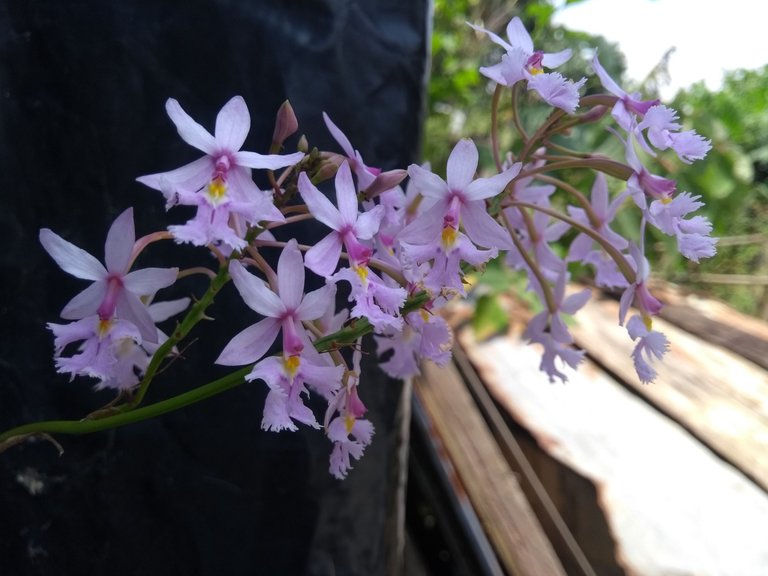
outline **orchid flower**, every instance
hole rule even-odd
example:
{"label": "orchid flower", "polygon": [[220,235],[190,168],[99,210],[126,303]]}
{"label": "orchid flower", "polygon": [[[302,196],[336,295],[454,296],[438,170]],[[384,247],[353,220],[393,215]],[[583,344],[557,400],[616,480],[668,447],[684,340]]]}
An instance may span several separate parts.
{"label": "orchid flower", "polygon": [[154,343],[157,339],[157,332],[150,314],[140,298],[151,295],[175,282],[179,268],[150,268],[129,272],[134,255],[135,234],[132,208],[128,208],[116,219],[109,230],[105,245],[105,267],[93,256],[60,237],[49,229],[42,229],[39,235],[40,241],[45,249],[64,271],[78,278],[94,281],[91,285],[72,299],[62,310],[61,315],[64,319],[77,320],[95,315],[103,322],[109,322],[115,317],[132,322],[138,329],[143,340]]}
{"label": "orchid flower", "polygon": [[520,19],[516,16],[508,24],[506,29],[509,43],[492,32],[481,27],[469,24],[474,30],[487,34],[493,42],[507,50],[500,63],[489,67],[483,67],[479,69],[482,74],[499,84],[510,87],[522,80],[528,81],[528,88],[537,91],[544,101],[569,113],[573,113],[578,105],[579,96],[578,90],[587,80],[583,79],[576,83],[564,78],[560,73],[544,73],[544,68],[556,68],[570,59],[572,50],[567,49],[557,53],[546,53],[534,49],[532,40]]}
{"label": "orchid flower", "polygon": [[636,117],[643,117],[650,108],[660,103],[659,99],[649,100],[641,100],[639,93],[635,93],[629,94],[618,85],[608,74],[599,61],[596,50],[592,62],[592,66],[595,72],[598,76],[604,88],[612,94],[619,97],[612,111],[612,115],[617,122],[625,131],[630,132],[633,125],[636,125]]}
{"label": "orchid flower", "polygon": [[[487,178],[473,179],[478,165],[478,153],[475,144],[470,139],[463,139],[457,143],[450,155],[447,164],[447,181],[415,164],[409,165],[408,172],[424,197],[424,211],[403,229],[398,238],[409,257],[419,264],[433,258],[433,269],[427,277],[427,286],[434,289],[444,285],[463,293],[459,265],[462,260],[477,265],[486,262],[497,254],[497,249],[507,249],[513,246],[509,233],[487,213],[485,200],[499,194],[520,171],[519,162],[500,174]],[[472,243],[490,249],[484,251],[478,250]],[[466,232],[466,236],[459,231],[460,224]]]}
{"label": "orchid flower", "polygon": [[240,332],[226,346],[216,361],[218,364],[234,366],[249,364],[261,358],[274,342],[281,330],[283,335],[283,351],[288,356],[297,356],[303,349],[308,338],[302,325],[303,321],[314,320],[323,316],[335,293],[335,286],[327,285],[308,294],[303,294],[305,277],[304,265],[296,241],[292,239],[283,250],[278,261],[277,280],[277,293],[273,292],[262,280],[247,272],[239,261],[233,260],[230,264],[229,270],[236,287],[247,306],[266,318]]}
{"label": "orchid flower", "polygon": [[663,232],[677,239],[678,249],[683,256],[697,263],[700,259],[715,256],[717,239],[709,236],[712,231],[712,225],[706,217],[697,216],[687,219],[683,217],[705,205],[699,201],[700,196],[693,196],[687,192],[682,192],[670,201],[656,200],[651,203],[648,212],[648,221]]}
{"label": "orchid flower", "polygon": [[[138,181],[152,188],[163,192],[170,206],[178,203],[198,205],[200,212],[184,226],[175,228],[179,240],[200,244],[208,243],[213,237],[235,247],[241,247],[242,243],[235,240],[227,233],[221,233],[221,228],[229,219],[230,213],[252,224],[262,220],[283,222],[284,218],[274,205],[270,193],[261,191],[251,179],[251,168],[273,170],[294,165],[305,156],[301,152],[285,155],[272,154],[266,155],[240,150],[250,129],[250,116],[243,97],[236,96],[227,102],[217,115],[214,135],[212,135],[186,113],[174,98],[166,102],[167,113],[184,141],[207,155],[176,170],[138,177]],[[237,230],[241,239],[246,230]],[[200,198],[189,198],[196,193]]]}
{"label": "orchid flower", "polygon": [[377,232],[385,209],[379,205],[367,212],[360,214],[358,208],[357,194],[348,162],[344,161],[336,173],[335,184],[338,209],[311,182],[305,172],[300,173],[298,181],[298,189],[309,210],[315,218],[334,230],[311,248],[306,255],[306,266],[318,275],[326,277],[331,275],[339,261],[343,245],[346,249],[351,263],[356,268],[366,267],[373,251],[359,240],[369,240]]}
{"label": "orchid flower", "polygon": [[345,479],[351,466],[350,457],[356,460],[360,459],[366,446],[370,444],[374,432],[374,428],[370,421],[361,418],[367,410],[365,406],[360,399],[357,392],[361,373],[360,364],[362,353],[358,343],[358,347],[353,354],[353,369],[347,373],[346,383],[344,387],[339,390],[330,401],[325,417],[327,435],[334,445],[330,458],[329,470],[332,475],[339,479]]}
{"label": "orchid flower", "polygon": [[658,314],[664,305],[650,293],[647,283],[650,273],[650,266],[640,247],[632,242],[629,247],[632,258],[632,262],[636,275],[636,280],[623,293],[620,300],[619,317],[619,324],[623,325],[630,306],[636,301],[638,307],[645,316],[653,316]]}
{"label": "orchid flower", "polygon": [[636,132],[640,144],[649,154],[656,155],[643,137],[643,130],[647,130],[648,141],[658,150],[673,149],[684,163],[689,164],[698,159],[703,159],[711,148],[710,141],[697,134],[694,130],[680,131],[682,126],[678,121],[678,114],[674,109],[659,104],[648,109],[641,122],[637,123]]}
{"label": "orchid flower", "polygon": [[[568,212],[573,219],[586,227],[592,228],[617,250],[621,251],[627,248],[628,244],[627,240],[612,230],[610,226],[619,209],[626,199],[628,192],[620,194],[609,203],[609,196],[605,176],[598,171],[591,193],[591,219],[584,208],[568,206]],[[595,267],[595,282],[598,286],[609,287],[625,287],[627,282],[613,258],[609,256],[602,247],[595,248],[596,241],[587,234],[581,231],[572,242],[566,260],[568,262],[579,261],[585,264],[589,264]]]}
{"label": "orchid flower", "polygon": [[381,172],[380,169],[366,166],[359,151],[353,148],[352,144],[347,137],[330,118],[324,111],[323,118],[327,128],[333,137],[341,147],[344,152],[347,162],[358,178],[361,190],[367,189]]}
{"label": "orchid flower", "polygon": [[635,315],[627,322],[627,330],[632,340],[639,340],[632,353],[633,362],[637,373],[642,383],[649,383],[656,378],[656,371],[649,363],[655,359],[660,361],[669,348],[669,341],[663,333],[653,330],[650,317],[643,318],[639,315]]}

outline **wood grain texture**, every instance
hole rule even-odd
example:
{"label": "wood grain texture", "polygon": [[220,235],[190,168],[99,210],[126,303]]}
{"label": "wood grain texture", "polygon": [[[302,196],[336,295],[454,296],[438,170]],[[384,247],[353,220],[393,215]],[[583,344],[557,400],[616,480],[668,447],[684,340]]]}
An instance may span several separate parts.
{"label": "wood grain texture", "polygon": [[565,575],[564,571],[521,489],[517,479],[509,467],[455,368],[451,364],[442,369],[431,363],[425,363],[422,376],[414,379],[414,389],[429,415],[456,469],[460,484],[457,489],[466,491],[505,569],[514,576]]}
{"label": "wood grain texture", "polygon": [[660,319],[654,319],[654,328],[666,334],[672,346],[663,361],[653,364],[658,371],[656,382],[650,385],[640,384],[629,356],[635,344],[617,323],[619,305],[613,300],[597,299],[587,304],[579,313],[572,331],[578,346],[586,350],[592,358],[661,410],[672,417],[726,460],[732,463],[764,489],[768,491],[768,373],[740,356],[703,340]]}
{"label": "wood grain texture", "polygon": [[[533,436],[543,452],[592,482],[597,492],[597,500],[616,542],[616,556],[624,571],[610,570],[609,558],[590,555],[590,561],[600,575],[622,573],[658,576],[673,574],[695,574],[699,576],[763,574],[768,566],[768,543],[764,536],[768,527],[768,496],[733,467],[720,459],[682,427],[616,381],[599,366],[588,360],[576,371],[566,369],[569,380],[566,384],[550,384],[538,367],[540,360],[539,350],[522,342],[517,334],[502,335],[485,342],[476,342],[470,329],[458,331],[458,340],[492,394],[514,419]],[[589,494],[571,492],[578,484],[561,482],[562,475],[549,466],[549,477],[541,478],[568,519],[573,520],[570,526],[585,551],[598,550],[590,544],[596,511],[586,508],[592,501]],[[594,344],[620,359],[627,351],[616,348],[612,337],[594,338]],[[662,380],[653,386],[659,395],[673,392],[673,387]],[[675,348],[686,347],[674,335]],[[605,316],[605,322],[614,323],[615,316]],[[577,507],[570,515],[566,508]]]}

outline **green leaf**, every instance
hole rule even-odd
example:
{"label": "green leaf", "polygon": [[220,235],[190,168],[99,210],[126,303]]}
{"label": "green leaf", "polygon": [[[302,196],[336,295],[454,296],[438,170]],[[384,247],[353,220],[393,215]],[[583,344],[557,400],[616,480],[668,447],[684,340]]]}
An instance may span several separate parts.
{"label": "green leaf", "polygon": [[506,330],[509,324],[508,316],[500,304],[498,296],[488,294],[479,297],[476,303],[475,313],[472,319],[472,325],[477,338],[480,339],[485,339]]}

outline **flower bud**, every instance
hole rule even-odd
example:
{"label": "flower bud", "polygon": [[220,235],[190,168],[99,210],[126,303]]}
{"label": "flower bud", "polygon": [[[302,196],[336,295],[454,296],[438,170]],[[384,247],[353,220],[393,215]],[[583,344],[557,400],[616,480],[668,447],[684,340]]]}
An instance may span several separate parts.
{"label": "flower bud", "polygon": [[391,189],[400,184],[407,175],[407,170],[397,169],[379,173],[374,180],[365,191],[365,195],[366,199],[371,200],[383,192]]}
{"label": "flower bud", "polygon": [[285,100],[277,112],[275,126],[272,139],[272,147],[278,149],[283,146],[284,141],[298,130],[298,121],[291,105],[288,100]]}
{"label": "flower bud", "polygon": [[299,140],[297,147],[298,151],[304,152],[305,154],[309,152],[309,146],[308,141],[305,135],[302,135]]}

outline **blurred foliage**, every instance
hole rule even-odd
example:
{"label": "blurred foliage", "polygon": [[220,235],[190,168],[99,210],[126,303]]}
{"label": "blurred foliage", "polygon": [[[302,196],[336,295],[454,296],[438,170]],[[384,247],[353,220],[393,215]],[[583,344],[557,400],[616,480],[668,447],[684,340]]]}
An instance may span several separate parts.
{"label": "blurred foliage", "polygon": [[[713,223],[716,236],[763,234],[768,245],[768,66],[753,71],[739,70],[727,73],[721,90],[712,92],[702,82],[678,93],[672,105],[680,112],[686,128],[693,128],[711,139],[713,148],[706,159],[691,166],[676,164],[670,168],[678,182],[679,189],[701,195],[707,204],[706,213]],[[751,274],[768,274],[768,247],[759,243],[746,246],[724,246],[719,248],[717,256],[694,268],[672,256],[673,252],[667,250],[660,260],[660,270],[668,277],[686,279],[686,273]],[[740,287],[697,284],[697,287],[711,292],[748,313],[759,314],[763,287]]]}
{"label": "blurred foliage", "polygon": [[[556,8],[551,1],[435,0],[434,29],[432,41],[432,72],[424,153],[437,173],[444,172],[448,155],[460,137],[473,138],[480,151],[481,170],[493,171],[489,141],[491,100],[494,84],[479,73],[478,67],[498,63],[503,51],[486,36],[469,29],[467,21],[506,37],[506,25],[514,15],[522,18],[536,46],[550,53],[571,47],[575,56],[557,71],[574,80],[587,77],[586,94],[604,92],[589,64],[596,47],[599,51],[601,62],[612,77],[629,91],[639,91],[649,98],[656,96],[659,86],[667,82],[667,55],[638,87],[624,79],[625,61],[617,46],[600,37],[573,31],[551,24]],[[755,71],[738,71],[727,74],[722,91],[711,92],[701,83],[679,93],[671,104],[679,112],[685,129],[693,128],[712,140],[713,148],[706,160],[685,166],[670,150],[653,159],[643,156],[650,169],[678,179],[678,189],[701,195],[708,207],[700,212],[712,220],[716,235],[768,234],[768,67]],[[648,253],[656,273],[674,281],[689,282],[698,273],[743,274],[768,274],[768,248],[758,245],[719,248],[719,255],[696,266],[678,255],[673,238],[650,232]],[[580,129],[558,143],[574,149],[592,151],[623,160],[623,148],[618,139],[605,129],[608,121],[591,129]],[[758,314],[763,290],[759,287],[736,287],[697,283],[690,286],[719,297],[749,313]],[[521,100],[522,122],[526,127],[538,125],[550,110],[526,92]],[[501,152],[515,146],[515,132],[511,128],[510,102],[507,95],[499,110]],[[640,222],[633,210],[621,211],[615,229],[635,237]],[[587,193],[594,177],[583,172],[559,175]],[[608,179],[614,193],[623,188],[623,182]],[[557,5],[573,4],[583,0],[567,0]]]}
{"label": "blurred foliage", "polygon": [[[546,0],[525,1],[475,0],[434,0],[434,31],[432,39],[432,73],[429,89],[428,115],[423,156],[430,159],[435,170],[443,170],[449,154],[456,142],[463,137],[472,138],[481,150],[481,167],[493,169],[489,144],[491,99],[495,84],[479,73],[479,67],[498,63],[504,51],[485,35],[472,30],[466,22],[481,26],[506,38],[506,25],[515,16],[521,17],[530,33],[535,46],[554,52],[571,47],[575,56],[558,70],[566,76],[578,79],[585,76],[589,79],[585,91],[592,93],[600,91],[599,81],[591,73],[588,63],[596,47],[600,50],[601,61],[609,72],[620,76],[625,68],[624,59],[616,46],[602,38],[550,25],[555,8]],[[523,108],[525,125],[535,125],[550,112],[548,107],[536,101],[533,95],[525,95]],[[502,131],[501,149],[509,149],[514,143],[514,131]],[[502,124],[511,122],[508,101],[500,107],[500,120]],[[584,0],[567,0],[566,4],[574,4]]]}

